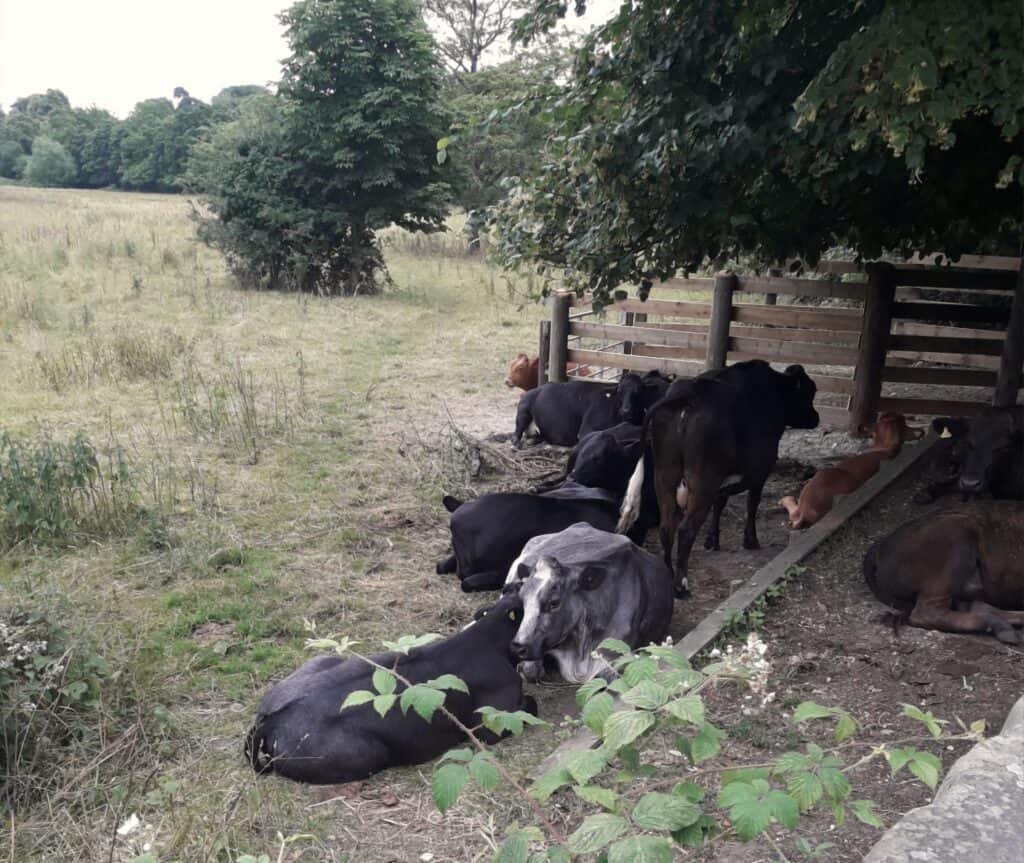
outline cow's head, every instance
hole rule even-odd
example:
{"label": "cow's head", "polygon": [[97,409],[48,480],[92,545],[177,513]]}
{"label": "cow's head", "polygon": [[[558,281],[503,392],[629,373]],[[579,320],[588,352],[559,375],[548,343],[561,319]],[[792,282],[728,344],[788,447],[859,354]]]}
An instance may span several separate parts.
{"label": "cow's head", "polygon": [[1019,409],[996,409],[974,418],[969,424],[964,440],[963,464],[958,483],[961,492],[968,495],[980,495],[987,490],[995,470],[1004,469],[1013,460],[1020,457],[1024,443],[1024,429],[1021,424],[1021,413]]}
{"label": "cow's head", "polygon": [[552,558],[541,557],[532,568],[519,563],[519,576],[528,576],[520,583],[519,592],[523,605],[523,620],[511,645],[512,656],[520,661],[533,662],[540,661],[546,653],[560,646],[571,637],[578,634],[588,599],[588,594],[598,588],[605,580],[606,568],[597,564],[580,567],[564,567]]}
{"label": "cow's head", "polygon": [[925,433],[923,429],[910,427],[902,414],[894,412],[883,412],[878,417],[872,428],[873,446],[877,449],[892,449],[900,447],[906,441],[920,439]]}
{"label": "cow's head", "polygon": [[605,430],[586,434],[578,445],[571,475],[575,482],[593,488],[603,488],[615,493],[624,494],[631,474],[636,464],[636,448],[622,443],[611,433]]}
{"label": "cow's head", "polygon": [[786,426],[803,429],[815,429],[819,423],[819,416],[813,405],[816,392],[816,385],[801,365],[791,365],[785,369],[784,408]]}
{"label": "cow's head", "polygon": [[518,387],[523,389],[527,389],[536,384],[536,380],[532,381],[529,380],[531,363],[530,359],[525,353],[518,353],[510,362],[507,371],[505,381],[506,386],[510,388]]}
{"label": "cow's head", "polygon": [[640,376],[634,373],[625,373],[621,378],[617,386],[618,414],[621,421],[638,425],[643,422],[644,407],[644,383]]}

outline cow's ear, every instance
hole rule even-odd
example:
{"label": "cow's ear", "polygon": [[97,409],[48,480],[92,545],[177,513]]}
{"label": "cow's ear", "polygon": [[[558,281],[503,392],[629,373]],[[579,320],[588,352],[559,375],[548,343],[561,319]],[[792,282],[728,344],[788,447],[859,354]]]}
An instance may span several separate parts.
{"label": "cow's ear", "polygon": [[605,567],[591,566],[587,566],[581,573],[579,577],[578,583],[580,590],[589,591],[597,588],[603,583],[606,573]]}
{"label": "cow's ear", "polygon": [[516,571],[516,583],[521,582],[530,577],[532,570],[530,566],[524,562],[519,562]]}

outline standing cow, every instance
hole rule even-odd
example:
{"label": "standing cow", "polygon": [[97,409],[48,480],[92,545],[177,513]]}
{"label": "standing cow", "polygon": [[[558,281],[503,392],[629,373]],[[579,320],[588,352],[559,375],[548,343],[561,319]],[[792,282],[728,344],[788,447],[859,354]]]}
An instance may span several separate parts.
{"label": "standing cow", "polygon": [[587,524],[576,524],[556,534],[539,535],[528,543],[510,569],[506,587],[517,588],[523,603],[523,619],[511,647],[512,655],[526,663],[524,670],[530,678],[539,676],[545,654],[555,659],[563,679],[580,684],[598,674],[607,676],[613,673],[607,658],[595,655],[596,647],[607,638],[616,638],[635,648],[663,640],[668,631],[673,609],[670,569],[658,558],[640,549],[626,537],[598,530]]}
{"label": "standing cow", "polygon": [[713,515],[705,547],[719,549],[719,519],[729,496],[748,491],[743,548],[758,549],[755,518],[763,487],[777,460],[779,440],[786,427],[814,429],[820,420],[813,403],[817,387],[799,364],[778,373],[762,360],[752,360],[703,374],[693,381],[675,382],[663,400],[651,408],[645,420],[645,439],[650,445],[638,462],[621,509],[618,532],[626,532],[638,517],[647,459],[652,462],[660,514],[660,532],[666,563],[675,565],[675,595],[686,595],[688,558],[696,536],[709,514]]}

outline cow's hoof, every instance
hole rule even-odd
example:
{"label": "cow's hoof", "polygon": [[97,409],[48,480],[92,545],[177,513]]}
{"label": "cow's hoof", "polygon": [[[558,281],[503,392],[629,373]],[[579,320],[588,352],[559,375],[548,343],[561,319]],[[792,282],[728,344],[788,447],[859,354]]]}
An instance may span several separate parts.
{"label": "cow's hoof", "polygon": [[676,599],[687,599],[690,593],[687,584],[685,583],[681,585],[673,585],[673,593]]}
{"label": "cow's hoof", "polygon": [[752,539],[744,538],[743,543],[743,548],[747,550],[757,550],[761,548],[760,544],[756,538]]}
{"label": "cow's hoof", "polygon": [[720,545],[718,537],[708,535],[705,540],[704,546],[705,550],[720,551]]}
{"label": "cow's hoof", "polygon": [[1017,645],[1021,643],[1021,635],[1011,626],[1007,625],[1006,629],[1001,627],[994,632],[995,636],[1002,642],[1009,644]]}

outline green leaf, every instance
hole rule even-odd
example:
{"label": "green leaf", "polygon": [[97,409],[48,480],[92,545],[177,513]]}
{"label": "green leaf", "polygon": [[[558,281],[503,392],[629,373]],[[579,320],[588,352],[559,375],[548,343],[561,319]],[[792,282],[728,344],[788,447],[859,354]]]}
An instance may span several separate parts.
{"label": "green leaf", "polygon": [[459,764],[447,763],[435,770],[432,777],[432,793],[435,804],[441,813],[446,812],[457,800],[469,777],[468,769]]}
{"label": "green leaf", "polygon": [[850,785],[844,773],[840,770],[832,766],[822,766],[819,770],[819,775],[825,795],[832,802],[844,800],[850,794]]}
{"label": "green leaf", "polygon": [[936,739],[942,735],[942,726],[948,724],[947,721],[938,719],[933,715],[931,711],[924,712],[915,706],[908,704],[904,704],[903,715],[921,722]]}
{"label": "green leaf", "polygon": [[445,697],[443,692],[418,684],[404,690],[400,697],[400,707],[405,714],[410,706],[426,721],[430,722],[434,714],[443,704]]}
{"label": "green leaf", "polygon": [[696,822],[702,813],[699,806],[682,796],[651,791],[640,798],[633,810],[632,819],[637,826],[649,830],[669,831],[684,828]]}
{"label": "green leaf", "polygon": [[673,648],[660,645],[650,645],[641,649],[641,652],[648,654],[676,669],[686,669],[691,670],[690,662]]}
{"label": "green leaf", "polygon": [[598,650],[616,653],[621,655],[625,655],[631,653],[631,648],[624,642],[617,639],[609,638],[603,640],[598,646]]}
{"label": "green leaf", "polygon": [[891,774],[894,775],[904,766],[910,762],[916,751],[912,748],[900,748],[902,749],[886,750],[884,756],[889,764],[891,769]]}
{"label": "green leaf", "polygon": [[523,831],[516,831],[507,837],[496,858],[495,863],[527,863],[529,852],[530,839]]}
{"label": "green leaf", "polygon": [[791,829],[795,827],[799,819],[799,810],[797,802],[787,794],[777,790],[770,792],[766,799],[771,815],[778,823],[787,828]]}
{"label": "green leaf", "polygon": [[884,823],[874,811],[875,803],[869,800],[855,800],[849,802],[850,809],[852,810],[856,818],[863,823],[878,828],[884,828]]}
{"label": "green leaf", "polygon": [[709,836],[713,835],[718,829],[718,824],[714,818],[703,814],[694,825],[672,832],[673,840],[679,844],[688,847],[701,847]]}
{"label": "green leaf", "polygon": [[542,801],[548,800],[553,793],[562,787],[572,783],[572,775],[563,767],[559,766],[541,776],[534,782],[529,791],[530,795],[536,799]]}
{"label": "green leaf", "polygon": [[571,858],[569,852],[561,846],[554,846],[548,849],[547,856],[548,863],[571,863]]}
{"label": "green leaf", "polygon": [[388,670],[378,668],[373,671],[372,682],[375,690],[382,695],[388,695],[394,692],[396,688],[397,681],[394,675]]}
{"label": "green leaf", "polygon": [[584,724],[596,734],[602,735],[606,721],[614,709],[614,699],[608,692],[600,692],[595,695],[585,704],[581,713],[581,718]]}
{"label": "green leaf", "polygon": [[376,696],[373,700],[373,706],[375,711],[382,717],[391,709],[397,700],[398,696],[391,694]]}
{"label": "green leaf", "polygon": [[619,711],[610,715],[604,724],[603,745],[608,751],[614,752],[631,743],[655,725],[655,717],[648,713],[640,711]]}
{"label": "green leaf", "polygon": [[699,763],[715,756],[720,750],[720,740],[725,736],[724,732],[709,723],[705,723],[691,741],[692,758],[695,763]]}
{"label": "green leaf", "polygon": [[798,724],[813,719],[829,718],[835,714],[834,709],[822,706],[809,701],[798,705],[793,714],[792,722]]}
{"label": "green leaf", "polygon": [[436,690],[456,690],[464,693],[469,694],[469,689],[466,683],[460,678],[452,674],[444,674],[436,678],[428,681],[423,685]]}
{"label": "green leaf", "polygon": [[609,813],[601,813],[587,817],[578,829],[570,835],[567,842],[567,849],[574,854],[587,854],[599,851],[628,830],[628,822],[620,816]]}
{"label": "green leaf", "polygon": [[700,803],[704,798],[706,794],[705,790],[700,786],[692,782],[681,782],[672,787],[672,794],[681,796],[694,803]]}
{"label": "green leaf", "polygon": [[447,760],[466,763],[472,760],[476,753],[472,750],[468,748],[451,749],[443,755],[440,760],[443,761]]}
{"label": "green leaf", "polygon": [[610,789],[599,786],[589,786],[577,785],[573,787],[574,793],[581,799],[589,803],[597,804],[610,811],[616,811],[618,800],[618,795]]}
{"label": "green leaf", "polygon": [[383,646],[390,651],[402,653],[407,655],[411,650],[442,638],[441,634],[435,633],[428,633],[420,636],[402,636],[396,642],[386,641],[382,642]]}
{"label": "green leaf", "polygon": [[447,149],[439,149],[436,153],[436,161],[438,165],[443,165],[447,160]]}
{"label": "green leaf", "polygon": [[589,749],[574,753],[563,760],[560,766],[564,767],[578,784],[584,785],[592,778],[600,773],[606,767],[606,753],[599,749]]}
{"label": "green leaf", "polygon": [[348,695],[342,704],[340,710],[344,710],[348,708],[364,704],[373,700],[375,695],[371,692],[366,690],[356,690]]}
{"label": "green leaf", "polygon": [[702,699],[698,696],[685,696],[667,703],[664,708],[672,716],[682,721],[697,725],[701,725],[704,721],[705,711]]}
{"label": "green leaf", "polygon": [[580,686],[576,694],[576,700],[578,705],[582,707],[597,693],[606,688],[608,684],[603,678],[595,677]]}
{"label": "green leaf", "polygon": [[608,863],[672,863],[672,852],[670,843],[665,838],[649,836],[632,836],[614,843],[609,850],[607,858]]}
{"label": "green leaf", "polygon": [[668,697],[668,690],[651,680],[643,680],[622,695],[622,702],[644,710],[654,710],[664,705]]}
{"label": "green leaf", "polygon": [[546,722],[525,711],[502,711],[490,706],[484,706],[477,710],[485,727],[496,734],[510,733],[517,736],[521,734],[525,725],[546,725]]}
{"label": "green leaf", "polygon": [[855,734],[857,730],[857,723],[848,712],[844,711],[840,713],[840,717],[835,730],[835,740],[839,743],[843,742]]}
{"label": "green leaf", "polygon": [[802,811],[806,811],[813,807],[821,798],[824,792],[821,780],[811,772],[793,772],[788,776],[787,789]]}
{"label": "green leaf", "polygon": [[446,149],[449,145],[450,141],[450,137],[443,137],[437,140],[436,147],[437,150],[441,150]]}
{"label": "green leaf", "polygon": [[937,785],[940,773],[941,764],[938,758],[930,753],[917,751],[911,761],[908,768],[912,774],[918,778],[934,791]]}
{"label": "green leaf", "polygon": [[494,762],[494,756],[489,753],[479,752],[469,764],[468,768],[471,775],[483,789],[489,790],[498,786],[501,780],[501,775]]}
{"label": "green leaf", "polygon": [[622,671],[622,680],[630,687],[634,687],[642,681],[647,680],[651,680],[657,675],[658,669],[657,663],[653,658],[647,657],[640,657],[629,662]]}
{"label": "green leaf", "polygon": [[730,819],[740,838],[747,842],[760,834],[771,822],[772,814],[767,800],[768,784],[762,780],[755,780],[753,783],[734,782],[723,788],[719,796],[719,807],[728,809]]}

